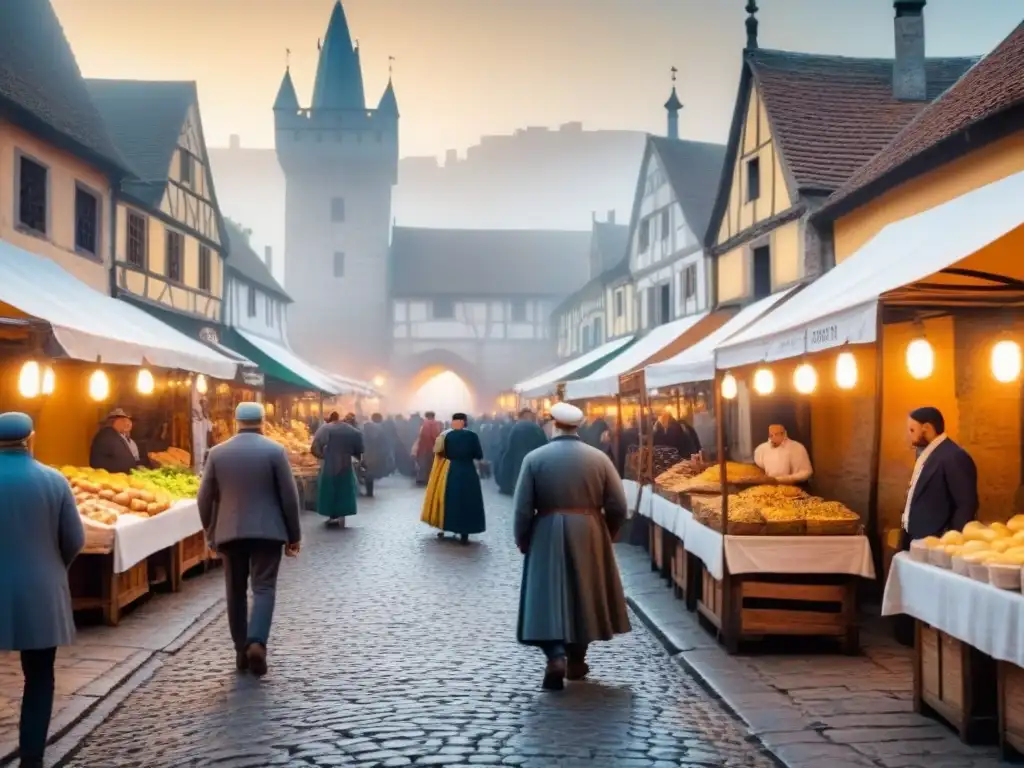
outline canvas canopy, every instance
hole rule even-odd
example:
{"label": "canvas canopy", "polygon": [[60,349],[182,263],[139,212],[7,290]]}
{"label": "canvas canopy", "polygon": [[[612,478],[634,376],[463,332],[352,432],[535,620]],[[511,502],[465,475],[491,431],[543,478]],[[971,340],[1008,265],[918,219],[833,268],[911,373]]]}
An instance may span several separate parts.
{"label": "canvas canopy", "polygon": [[586,374],[593,366],[604,364],[609,357],[619,352],[635,338],[631,335],[609,342],[515,385],[513,390],[525,398],[549,397],[554,395],[559,384]]}

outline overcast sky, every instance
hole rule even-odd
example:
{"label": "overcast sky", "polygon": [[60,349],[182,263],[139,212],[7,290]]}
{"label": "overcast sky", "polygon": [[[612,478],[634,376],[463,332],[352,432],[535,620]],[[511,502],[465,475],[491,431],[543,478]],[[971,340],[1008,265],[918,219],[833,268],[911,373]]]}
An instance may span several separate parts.
{"label": "overcast sky", "polygon": [[[740,51],[744,41],[744,0],[345,0],[351,31],[360,44],[368,105],[374,107],[388,78],[388,56],[396,57],[394,81],[401,110],[401,155],[439,155],[449,148],[463,150],[484,134],[509,133],[517,128],[581,120],[588,128],[622,128],[663,133],[670,66],[679,67],[679,94],[685,106],[680,125],[683,137],[724,142],[735,94]],[[290,47],[292,70],[301,104],[310,101],[319,38],[324,34],[334,0],[52,0],[86,76],[143,79],[191,79],[198,80],[204,129],[210,146],[226,146],[229,134],[240,134],[244,146],[273,146],[272,103],[285,67],[285,49]],[[759,0],[761,47],[862,56],[892,56],[893,46],[891,0]],[[965,55],[987,53],[1024,17],[1024,0],[929,0],[925,11],[928,55]]]}

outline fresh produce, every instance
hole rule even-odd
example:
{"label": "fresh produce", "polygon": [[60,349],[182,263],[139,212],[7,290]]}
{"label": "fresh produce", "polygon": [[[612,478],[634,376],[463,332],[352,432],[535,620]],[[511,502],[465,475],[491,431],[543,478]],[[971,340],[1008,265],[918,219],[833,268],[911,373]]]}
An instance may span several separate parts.
{"label": "fresh produce", "polygon": [[170,447],[163,452],[149,452],[149,457],[152,463],[161,467],[166,467],[189,468],[191,464],[191,458],[190,454],[182,449],[174,447]]}
{"label": "fresh produce", "polygon": [[91,520],[111,526],[121,514],[131,514],[144,517],[157,515],[169,508],[173,499],[166,491],[141,478],[120,473],[110,473],[105,470],[67,466],[59,469],[71,485],[80,514]]}
{"label": "fresh produce", "polygon": [[318,469],[318,461],[310,452],[311,437],[307,426],[302,422],[292,420],[288,429],[281,426],[269,423],[265,425],[264,435],[285,447],[291,467],[296,471],[313,470]]}
{"label": "fresh produce", "polygon": [[145,482],[151,486],[162,490],[175,499],[183,499],[194,498],[198,495],[199,483],[199,478],[187,469],[165,466],[158,469],[148,469],[138,468],[132,471],[132,477]]}

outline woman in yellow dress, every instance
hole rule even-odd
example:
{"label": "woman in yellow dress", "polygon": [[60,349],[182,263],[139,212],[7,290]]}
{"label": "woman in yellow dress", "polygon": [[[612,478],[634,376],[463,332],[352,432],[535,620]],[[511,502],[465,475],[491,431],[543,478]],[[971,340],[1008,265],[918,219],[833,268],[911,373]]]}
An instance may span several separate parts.
{"label": "woman in yellow dress", "polygon": [[439,530],[438,538],[444,538],[444,500],[450,463],[443,453],[446,435],[449,430],[445,430],[436,439],[433,448],[434,457],[425,495],[421,517],[421,521]]}

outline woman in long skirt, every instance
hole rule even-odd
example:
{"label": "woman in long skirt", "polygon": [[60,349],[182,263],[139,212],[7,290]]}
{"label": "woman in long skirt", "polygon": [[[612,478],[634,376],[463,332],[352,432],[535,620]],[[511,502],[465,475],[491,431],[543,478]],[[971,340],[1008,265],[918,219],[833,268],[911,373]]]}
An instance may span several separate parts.
{"label": "woman in long skirt", "polygon": [[441,434],[435,443],[434,450],[435,456],[423,509],[421,520],[439,530],[438,537],[443,539],[447,532],[459,536],[463,544],[469,543],[469,536],[484,532],[486,528],[484,505],[481,486],[475,463],[484,457],[478,436],[466,428],[467,418],[465,414],[457,413],[452,418],[452,428]]}
{"label": "woman in long skirt", "polygon": [[317,513],[328,518],[327,524],[345,526],[346,517],[355,515],[357,510],[358,484],[352,462],[361,458],[364,451],[362,432],[344,421],[339,421],[335,412],[323,426],[319,428],[313,440],[311,451],[322,463],[318,481],[317,500]]}

